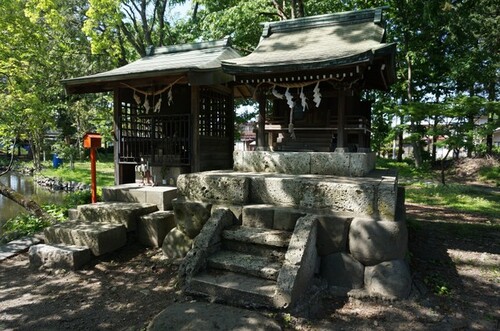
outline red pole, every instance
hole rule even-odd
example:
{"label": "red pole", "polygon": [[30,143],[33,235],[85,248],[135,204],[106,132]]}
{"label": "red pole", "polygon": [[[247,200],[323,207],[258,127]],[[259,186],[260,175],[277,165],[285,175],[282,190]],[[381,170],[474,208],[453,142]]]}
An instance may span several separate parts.
{"label": "red pole", "polygon": [[96,180],[96,149],[93,147],[91,147],[90,150],[91,171],[91,202],[96,204],[97,200],[97,195],[96,191],[97,187]]}

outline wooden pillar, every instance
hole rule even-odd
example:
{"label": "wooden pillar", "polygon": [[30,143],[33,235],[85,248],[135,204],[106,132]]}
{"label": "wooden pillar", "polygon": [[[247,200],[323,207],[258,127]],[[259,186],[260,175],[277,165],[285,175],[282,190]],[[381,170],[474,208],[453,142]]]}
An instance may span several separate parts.
{"label": "wooden pillar", "polygon": [[199,129],[200,101],[200,91],[199,86],[191,86],[191,149],[191,172],[199,172],[201,168],[200,161],[200,138]]}
{"label": "wooden pillar", "polygon": [[115,88],[113,98],[114,96],[113,105],[113,128],[114,133],[113,137],[114,145],[114,182],[116,186],[123,183],[122,177],[122,173],[121,168],[119,164],[119,157],[121,142],[120,144],[121,135],[119,123],[120,119],[120,92],[119,88]]}
{"label": "wooden pillar", "polygon": [[259,112],[258,123],[257,140],[256,149],[259,150],[265,150],[267,149],[265,145],[265,128],[266,114],[265,116],[266,110],[266,99],[264,94],[260,93],[258,93]]}
{"label": "wooden pillar", "polygon": [[339,89],[338,92],[338,111],[337,118],[338,116],[337,138],[337,147],[336,151],[345,151],[346,144],[345,139],[345,92],[343,89]]}

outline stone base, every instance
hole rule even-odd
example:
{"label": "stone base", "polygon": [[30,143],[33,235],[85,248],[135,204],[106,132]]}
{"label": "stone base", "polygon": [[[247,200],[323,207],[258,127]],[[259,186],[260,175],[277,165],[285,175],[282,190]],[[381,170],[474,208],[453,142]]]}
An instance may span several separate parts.
{"label": "stone base", "polygon": [[294,174],[313,174],[364,177],[375,169],[376,154],[372,152],[354,153],[348,153],[341,149],[338,149],[334,152],[281,152],[259,151],[235,151],[233,155],[234,159],[234,171]]}
{"label": "stone base", "polygon": [[153,213],[141,216],[137,225],[137,238],[140,243],[146,246],[153,247],[161,247],[164,239],[167,234],[171,229],[175,227],[175,219],[173,211],[159,211]]}
{"label": "stone base", "polygon": [[30,266],[36,268],[43,266],[49,268],[56,268],[72,270],[76,270],[80,268],[91,260],[91,254],[89,248],[87,247],[68,245],[54,245],[54,246],[43,244],[30,246],[29,253]]}

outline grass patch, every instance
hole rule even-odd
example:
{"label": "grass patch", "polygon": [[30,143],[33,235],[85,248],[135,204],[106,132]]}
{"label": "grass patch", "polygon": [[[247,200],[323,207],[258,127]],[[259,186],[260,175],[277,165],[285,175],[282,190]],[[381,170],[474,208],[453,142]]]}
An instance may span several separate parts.
{"label": "grass patch", "polygon": [[482,188],[474,186],[458,184],[445,185],[435,184],[414,184],[406,188],[406,201],[414,203],[433,206],[445,206],[461,212],[476,213],[483,215],[489,218],[496,218],[500,213],[500,195],[492,191]]}
{"label": "grass patch", "polygon": [[490,166],[492,167],[485,167],[479,170],[479,176],[480,180],[485,181],[491,181],[495,182],[495,184],[498,188],[500,185],[500,167]]}
{"label": "grass patch", "polygon": [[[64,163],[56,169],[52,167],[52,164],[48,162],[44,163],[44,167],[40,174],[46,177],[56,178],[65,181],[72,181],[81,183],[90,184],[91,179],[90,176],[90,161],[85,161],[81,162],[75,162],[73,171],[70,167],[68,163]],[[104,160],[102,161],[98,160],[96,164],[96,172],[97,186],[100,187],[114,185],[114,165],[113,161]]]}
{"label": "grass patch", "polygon": [[414,162],[411,160],[406,160],[402,162],[398,162],[391,159],[377,158],[376,168],[381,169],[396,169],[400,178],[406,181],[416,181],[420,180],[424,181],[434,179],[435,175],[432,171],[428,163],[425,163],[423,167],[419,169],[414,166]]}

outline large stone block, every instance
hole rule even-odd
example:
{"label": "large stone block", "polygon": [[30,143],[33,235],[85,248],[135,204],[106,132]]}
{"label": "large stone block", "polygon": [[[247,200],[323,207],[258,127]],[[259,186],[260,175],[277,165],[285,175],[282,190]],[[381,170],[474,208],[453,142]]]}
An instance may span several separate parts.
{"label": "large stone block", "polygon": [[347,252],[348,248],[347,245],[347,241],[350,223],[353,217],[337,215],[327,215],[318,215],[318,234],[317,243],[318,253],[320,256],[324,256],[339,252]]}
{"label": "large stone block", "polygon": [[296,223],[299,218],[305,216],[307,213],[296,209],[284,207],[275,207],[274,214],[273,228],[277,230],[293,231]]}
{"label": "large stone block", "polygon": [[260,204],[266,204],[281,205],[311,209],[330,209],[336,212],[350,212],[370,215],[375,213],[376,209],[375,204],[375,191],[380,182],[375,179],[364,179],[364,180],[339,177],[305,176],[279,175],[271,176],[251,176],[251,191],[250,198],[252,202]]}
{"label": "large stone block", "polygon": [[78,220],[85,222],[96,222],[109,223],[122,224],[126,227],[127,231],[135,231],[136,229],[137,222],[140,216],[154,212],[158,210],[157,205],[145,203],[109,202],[100,202],[100,203],[81,205],[77,207],[78,213]]}
{"label": "large stone block", "polygon": [[175,217],[173,211],[158,211],[153,213],[141,216],[137,225],[137,235],[138,241],[142,244],[146,246],[155,247],[161,247],[164,239],[167,234],[170,230],[176,226]]}
{"label": "large stone block", "polygon": [[242,220],[242,225],[249,227],[263,228],[272,229],[273,227],[274,210],[274,206],[270,205],[251,205],[243,207]]}
{"label": "large stone block", "polygon": [[134,200],[130,200],[132,197],[127,192],[132,189],[136,189],[142,187],[138,184],[130,183],[129,184],[125,184],[106,187],[102,187],[102,195],[103,201],[110,202],[122,201],[123,202],[137,202]]}
{"label": "large stone block", "polygon": [[289,152],[250,151],[252,152],[244,151],[246,152],[241,152],[235,153],[234,166],[234,171],[253,172],[276,173],[293,174],[306,174],[310,173],[310,158],[307,153]]}
{"label": "large stone block", "polygon": [[192,246],[193,240],[191,239],[185,234],[177,228],[173,228],[167,235],[164,240],[162,246],[162,250],[165,256],[171,259],[175,259],[182,258],[189,252]]}
{"label": "large stone block", "polygon": [[328,153],[324,152],[322,153],[310,153],[311,163],[311,174],[327,175],[349,176],[350,153]]}
{"label": "large stone block", "polygon": [[72,270],[76,270],[80,268],[91,260],[91,256],[90,249],[87,247],[68,245],[54,245],[54,246],[43,244],[30,246],[29,255],[30,266],[36,268],[43,266],[49,268],[56,268]]}
{"label": "large stone block", "polygon": [[349,250],[353,257],[362,263],[367,266],[374,265],[386,261],[397,259],[401,259],[405,256],[407,249],[407,242],[408,238],[406,222],[382,221],[376,221],[369,219],[356,218],[351,223],[349,234]]}
{"label": "large stone block", "polygon": [[243,206],[224,203],[220,204],[216,204],[212,205],[211,213],[213,214],[216,210],[221,208],[225,209],[229,209],[233,214],[235,224],[240,225],[241,225],[242,222]]}
{"label": "large stone block", "polygon": [[277,279],[278,291],[278,296],[287,302],[296,302],[309,288],[311,284],[312,278],[316,269],[318,258],[316,247],[317,229],[317,217],[309,214],[298,219],[286,253],[284,262]]}
{"label": "large stone block", "polygon": [[193,201],[189,201],[182,199],[174,199],[172,202],[175,215],[176,223],[179,230],[185,233],[188,237],[192,239],[196,237],[199,233],[206,222],[209,218],[211,213],[212,204]]}
{"label": "large stone block", "polygon": [[407,298],[411,289],[411,276],[409,268],[407,264],[404,260],[394,260],[383,262],[374,266],[366,267],[364,279],[366,289],[370,294],[392,299],[394,298],[401,299]]}
{"label": "large stone block", "polygon": [[376,153],[350,153],[349,171],[349,175],[352,176],[361,177],[365,176],[371,172],[375,168],[376,158]]}
{"label": "large stone block", "polygon": [[209,171],[209,172],[185,174],[178,176],[177,185],[179,195],[189,200],[210,202],[215,203],[226,203],[242,205],[248,202],[249,184],[249,179],[244,176],[238,176],[234,175],[230,172],[218,171]]}
{"label": "large stone block", "polygon": [[147,186],[135,190],[131,190],[131,192],[135,191],[138,193],[144,194],[144,202],[157,205],[159,211],[172,209],[172,200],[177,198],[177,188],[170,186]]}
{"label": "large stone block", "polygon": [[383,178],[378,188],[378,192],[377,197],[378,197],[377,204],[377,208],[381,219],[391,221],[395,220],[396,210],[397,204],[398,188],[394,177],[386,177],[388,178]]}
{"label": "large stone block", "polygon": [[322,278],[326,280],[330,286],[339,287],[349,289],[358,289],[363,287],[364,283],[364,271],[365,267],[358,261],[348,254],[344,253],[335,253],[322,257],[321,260],[320,274]]}
{"label": "large stone block", "polygon": [[126,244],[127,238],[126,230],[124,226],[120,224],[94,223],[86,223],[71,221],[58,224],[44,229],[44,234],[47,242],[51,244],[63,244],[79,246],[85,246],[89,247],[93,255],[98,256],[118,249],[122,247]]}

